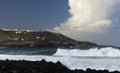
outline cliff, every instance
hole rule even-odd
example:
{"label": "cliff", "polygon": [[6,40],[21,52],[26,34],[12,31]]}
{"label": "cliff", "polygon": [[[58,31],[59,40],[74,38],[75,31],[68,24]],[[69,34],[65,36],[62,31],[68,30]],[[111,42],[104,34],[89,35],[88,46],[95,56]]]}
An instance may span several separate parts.
{"label": "cliff", "polygon": [[63,35],[59,33],[55,33],[47,31],[35,31],[19,30],[2,30],[1,28],[0,33],[0,47],[69,47],[73,48],[71,47],[82,48],[89,48],[96,47],[100,47],[100,46],[94,43],[82,41],[77,41]]}

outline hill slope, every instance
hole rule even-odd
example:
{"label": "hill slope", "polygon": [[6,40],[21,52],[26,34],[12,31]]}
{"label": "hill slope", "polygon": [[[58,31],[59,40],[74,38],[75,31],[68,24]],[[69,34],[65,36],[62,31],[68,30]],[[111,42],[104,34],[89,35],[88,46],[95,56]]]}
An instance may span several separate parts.
{"label": "hill slope", "polygon": [[81,41],[77,41],[67,37],[63,35],[58,33],[54,33],[47,31],[35,31],[37,32],[33,31],[19,30],[2,30],[1,28],[0,33],[0,47],[72,47],[83,48],[87,48],[98,47],[98,45],[94,43]]}

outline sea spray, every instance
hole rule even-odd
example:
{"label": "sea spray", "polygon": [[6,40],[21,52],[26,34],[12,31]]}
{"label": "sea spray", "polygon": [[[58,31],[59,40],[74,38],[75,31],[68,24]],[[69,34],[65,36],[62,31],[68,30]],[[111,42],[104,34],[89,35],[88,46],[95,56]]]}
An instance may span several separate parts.
{"label": "sea spray", "polygon": [[[50,62],[55,62],[59,61],[64,65],[68,67],[70,69],[84,69],[84,70],[88,68],[100,70],[98,69],[107,69],[111,71],[118,70],[120,70],[120,50],[116,48],[108,47],[104,48],[100,48],[102,49],[94,48],[89,49],[85,50],[77,49],[72,49],[66,48],[68,49],[63,49],[59,48],[54,55],[43,55],[37,54],[39,55],[34,54],[30,55],[28,54],[24,55],[26,54],[21,55],[23,54],[11,55],[13,54],[9,55],[1,53],[0,56],[0,60],[7,60],[5,59],[14,60],[21,60],[25,59],[23,60],[35,61],[39,61],[43,59],[44,59],[49,62],[52,61]],[[0,49],[1,50],[8,51],[8,49]],[[28,53],[29,51],[30,53],[30,50],[33,51],[32,49],[29,49]],[[34,49],[34,51],[36,50],[37,52],[38,50],[39,49]],[[91,52],[94,54],[89,54]],[[44,50],[39,50],[39,51],[43,51]],[[17,52],[15,51],[17,50],[13,51],[13,52]],[[22,51],[24,50],[22,49],[21,49]],[[82,56],[84,57],[79,57]],[[10,52],[10,49],[9,50]],[[86,57],[87,56],[89,57]],[[92,57],[93,56],[95,57]],[[104,58],[101,58],[102,57]]]}
{"label": "sea spray", "polygon": [[107,47],[99,49],[97,48],[93,48],[85,50],[77,49],[58,49],[56,53],[53,55],[58,56],[74,56],[87,57],[120,57],[120,50],[115,48],[110,47]]}
{"label": "sea spray", "polygon": [[29,55],[0,55],[0,60],[7,60],[5,59],[14,60],[21,60],[25,59],[23,60],[34,61],[39,61],[43,59],[44,59],[48,62],[51,62],[49,61],[56,63],[58,61],[59,61],[64,65],[68,67],[68,68],[73,70],[76,69],[84,69],[84,70],[88,68],[95,69],[97,70],[102,69],[102,70],[107,69],[111,71],[118,70],[120,70],[120,65],[119,61],[120,63],[120,58],[101,58],[103,59],[99,58],[93,58],[89,57],[85,58],[75,57],[67,57],[61,56],[63,57],[59,56],[50,56],[36,55],[31,56]]}

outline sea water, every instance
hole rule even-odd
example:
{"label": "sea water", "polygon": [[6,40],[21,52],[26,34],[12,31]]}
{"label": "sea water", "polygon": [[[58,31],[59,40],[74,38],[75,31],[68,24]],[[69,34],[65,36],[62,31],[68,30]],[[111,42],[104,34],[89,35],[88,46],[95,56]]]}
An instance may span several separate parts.
{"label": "sea water", "polygon": [[59,61],[64,65],[68,67],[70,69],[84,69],[84,70],[88,68],[100,70],[99,69],[105,70],[103,69],[107,69],[111,71],[117,70],[120,71],[120,50],[115,48],[109,47],[98,49],[99,48],[94,48],[86,49],[84,50],[79,48],[75,49],[65,48],[64,49],[60,48],[2,48],[1,46],[0,51],[0,60],[7,60],[5,59],[14,60],[24,60],[35,61],[39,61],[43,59],[47,60],[45,61],[50,61],[55,62]]}

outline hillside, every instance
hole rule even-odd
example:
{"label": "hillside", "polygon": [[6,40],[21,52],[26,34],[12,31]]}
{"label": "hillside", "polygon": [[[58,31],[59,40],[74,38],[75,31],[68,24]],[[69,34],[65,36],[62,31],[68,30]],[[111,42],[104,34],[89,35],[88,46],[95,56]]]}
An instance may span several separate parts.
{"label": "hillside", "polygon": [[54,33],[47,31],[35,31],[19,30],[2,30],[1,28],[0,33],[0,47],[70,47],[85,48],[98,47],[98,45],[94,43],[81,41],[82,42],[74,40],[63,35],[58,33]]}

